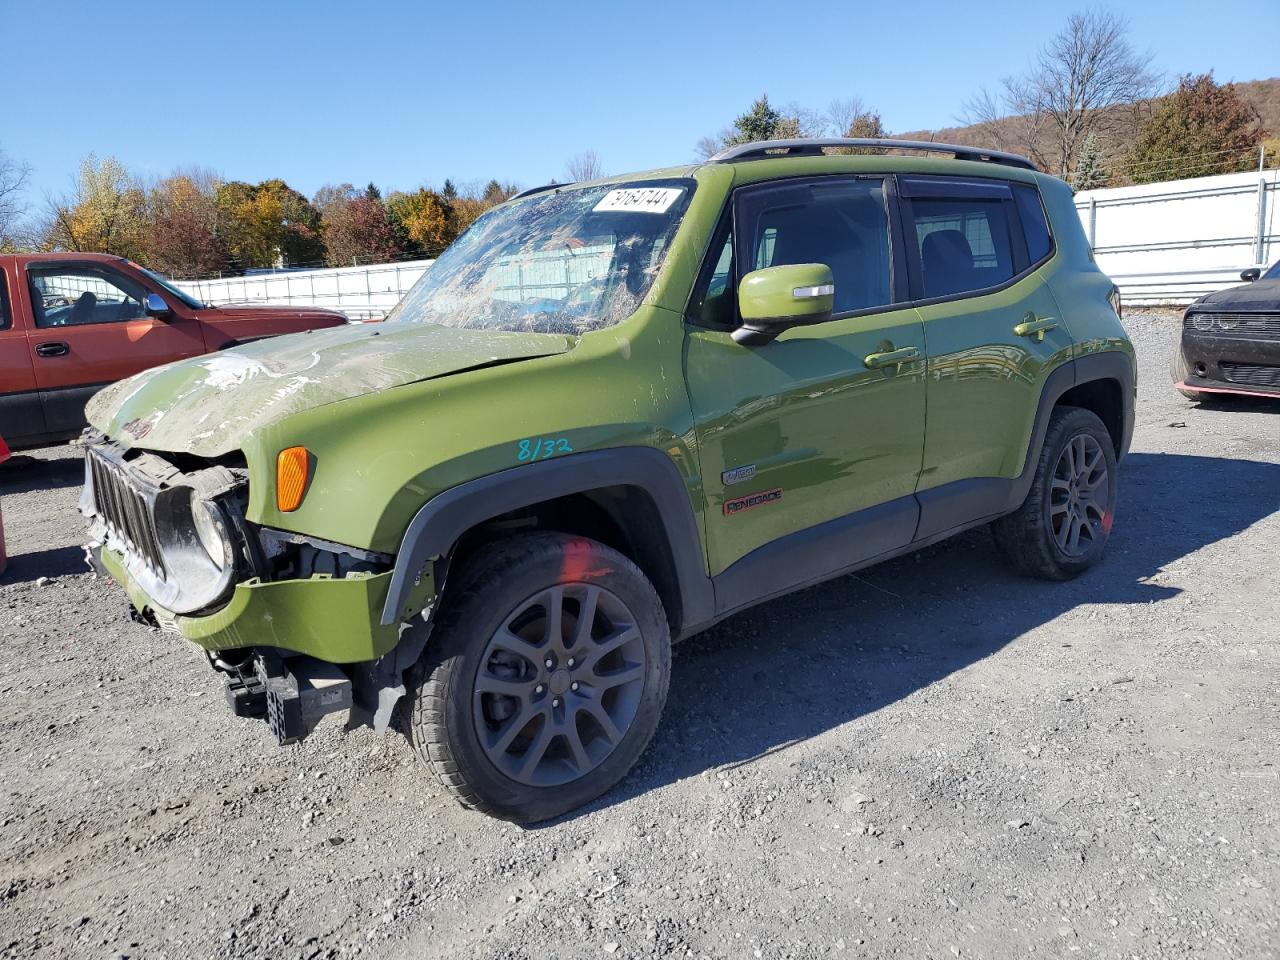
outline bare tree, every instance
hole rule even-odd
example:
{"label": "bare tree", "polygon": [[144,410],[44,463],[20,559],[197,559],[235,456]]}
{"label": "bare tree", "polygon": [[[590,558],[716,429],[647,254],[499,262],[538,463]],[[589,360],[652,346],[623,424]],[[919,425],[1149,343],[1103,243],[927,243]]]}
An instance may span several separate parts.
{"label": "bare tree", "polygon": [[964,121],[973,126],[977,145],[1025,154],[1044,170],[1051,166],[1045,155],[1043,132],[1048,117],[1033,100],[1028,98],[1026,82],[1023,78],[1007,77],[1002,81],[1000,90],[994,92],[984,87],[965,104]]}
{"label": "bare tree", "polygon": [[1058,174],[1064,176],[1069,172],[1085,137],[1108,123],[1107,111],[1147,98],[1155,89],[1157,77],[1146,69],[1149,58],[1136,52],[1126,40],[1127,24],[1121,17],[1099,10],[1071,15],[1065,28],[1038,55],[1027,95],[1036,112],[1045,114],[1054,143],[1051,159]]}
{"label": "bare tree", "polygon": [[724,144],[732,135],[731,131],[725,129],[717,136],[707,136],[700,138],[694,148],[699,159],[707,160],[723,149]]}
{"label": "bare tree", "polygon": [[566,170],[570,181],[575,182],[594,180],[603,176],[602,166],[598,155],[592,150],[586,150],[572,157],[566,164]]}
{"label": "bare tree", "polygon": [[967,105],[967,116],[995,146],[1026,151],[1039,165],[1063,176],[1069,175],[1084,139],[1091,133],[1109,134],[1136,115],[1131,106],[1150,97],[1158,87],[1158,77],[1147,69],[1148,57],[1135,51],[1127,39],[1128,25],[1123,18],[1100,9],[1071,15],[1063,29],[1037,54],[1025,76],[1005,78],[999,92],[982,91]]}
{"label": "bare tree", "polygon": [[17,245],[19,222],[27,210],[22,200],[22,194],[30,177],[30,168],[24,164],[14,160],[0,149],[0,249]]}

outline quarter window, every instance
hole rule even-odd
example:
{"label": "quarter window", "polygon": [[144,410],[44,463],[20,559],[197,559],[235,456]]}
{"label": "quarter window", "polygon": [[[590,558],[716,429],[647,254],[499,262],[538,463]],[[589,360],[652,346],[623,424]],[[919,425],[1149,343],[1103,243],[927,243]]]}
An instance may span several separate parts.
{"label": "quarter window", "polygon": [[1015,275],[1005,204],[997,199],[974,198],[955,199],[918,198],[911,201],[925,299],[943,297],[1000,285]]}
{"label": "quarter window", "polygon": [[36,326],[42,328],[119,322],[146,318],[144,303],[146,291],[139,283],[109,268],[92,265],[79,264],[28,268]]}
{"label": "quarter window", "polygon": [[0,269],[0,330],[8,329],[11,325],[11,321],[7,290],[7,279],[2,269]]}
{"label": "quarter window", "polygon": [[1038,191],[1031,187],[1014,185],[1013,192],[1028,250],[1028,256],[1030,264],[1036,264],[1048,256],[1052,247],[1050,232]]}
{"label": "quarter window", "polygon": [[733,272],[733,234],[728,231],[706,283],[705,292],[701,299],[701,304],[695,304],[692,314],[700,324],[713,327],[727,327],[733,324],[736,299]]}

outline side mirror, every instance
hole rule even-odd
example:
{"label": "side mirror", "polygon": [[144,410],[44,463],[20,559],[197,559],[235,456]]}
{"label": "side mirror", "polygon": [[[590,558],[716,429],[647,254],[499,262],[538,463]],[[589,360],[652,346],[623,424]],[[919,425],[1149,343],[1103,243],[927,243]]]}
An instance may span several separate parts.
{"label": "side mirror", "polygon": [[160,295],[153,293],[149,293],[145,298],[144,309],[147,316],[154,317],[160,319],[168,319],[172,313],[171,309]]}
{"label": "side mirror", "polygon": [[738,303],[743,325],[731,334],[735,342],[749,346],[759,346],[769,343],[785,330],[794,326],[822,323],[831,318],[834,302],[834,284],[831,269],[825,264],[811,263],[775,266],[753,271],[744,277],[738,287]]}
{"label": "side mirror", "polygon": [[1261,269],[1258,267],[1250,267],[1240,273],[1240,279],[1247,282],[1252,282],[1258,280],[1261,275]]}

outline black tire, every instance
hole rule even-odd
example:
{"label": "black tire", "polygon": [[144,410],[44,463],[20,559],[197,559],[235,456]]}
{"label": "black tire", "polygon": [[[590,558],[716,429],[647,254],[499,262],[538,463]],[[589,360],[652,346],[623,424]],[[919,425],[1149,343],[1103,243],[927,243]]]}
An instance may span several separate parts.
{"label": "black tire", "polygon": [[[670,637],[664,610],[656,592],[639,568],[622,554],[593,540],[540,532],[486,545],[452,576],[417,672],[419,679],[402,702],[402,721],[415,750],[462,805],[513,822],[528,823],[551,819],[583,805],[613,787],[632,767],[654,734],[666,699],[670,672]],[[539,650],[560,661],[554,671],[546,669],[543,655],[523,657],[502,644],[521,633],[542,637]],[[562,650],[552,653],[549,598],[560,597]],[[600,651],[626,634],[627,640],[609,653],[574,659],[569,649]],[[586,634],[579,633],[577,621],[589,598],[593,614]],[[491,692],[495,683],[520,689],[511,695]],[[512,742],[498,749],[516,723],[524,723]],[[608,713],[613,739],[597,715]],[[632,678],[610,689],[605,686],[624,674]],[[526,762],[534,764],[523,783],[519,777]],[[570,692],[565,674],[576,679]]]}
{"label": "black tire", "polygon": [[1191,372],[1179,341],[1174,347],[1174,351],[1171,357],[1170,366],[1170,375],[1177,391],[1186,398],[1193,401],[1199,401],[1204,400],[1206,396],[1203,392],[1179,386],[1179,384],[1184,383]]}
{"label": "black tire", "polygon": [[[1014,568],[1028,575],[1051,580],[1067,580],[1080,574],[1100,560],[1114,520],[1117,490],[1117,466],[1112,438],[1098,417],[1089,410],[1064,405],[1053,410],[1038,460],[1032,485],[1022,506],[1016,511],[993,522],[992,528],[997,546]],[[1071,472],[1070,468],[1082,447],[1088,454],[1079,458],[1083,464],[1095,464],[1088,475],[1096,478],[1096,485],[1088,487],[1088,501],[1084,507],[1086,483],[1077,481],[1064,484],[1063,476]],[[1097,477],[1097,464],[1105,466],[1106,478]],[[1074,527],[1074,518],[1082,518],[1078,528]]]}

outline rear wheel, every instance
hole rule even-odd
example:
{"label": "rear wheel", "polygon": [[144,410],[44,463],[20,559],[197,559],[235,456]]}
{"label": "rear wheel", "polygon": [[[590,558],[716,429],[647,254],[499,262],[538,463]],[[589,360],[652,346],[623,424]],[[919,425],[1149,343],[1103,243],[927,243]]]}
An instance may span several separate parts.
{"label": "rear wheel", "polygon": [[1076,576],[1100,560],[1114,520],[1117,491],[1117,473],[1114,449],[1109,433],[1096,415],[1082,408],[1056,407],[1051,416],[1030,490],[1021,508],[991,524],[998,547],[1014,567],[1024,573],[1045,579],[1062,580]]}
{"label": "rear wheel", "polygon": [[406,702],[406,723],[413,746],[462,804],[517,823],[549,819],[573,809],[603,793],[625,776],[652,737],[665,701],[670,671],[670,640],[663,608],[650,582],[628,558],[595,541],[555,534],[534,534],[487,548],[460,572],[454,594],[446,596],[422,662],[420,687]]}
{"label": "rear wheel", "polygon": [[1179,385],[1184,383],[1191,372],[1184,355],[1180,343],[1176,345],[1170,363],[1170,375],[1177,391],[1189,400],[1198,401],[1205,399],[1205,393],[1181,386]]}

